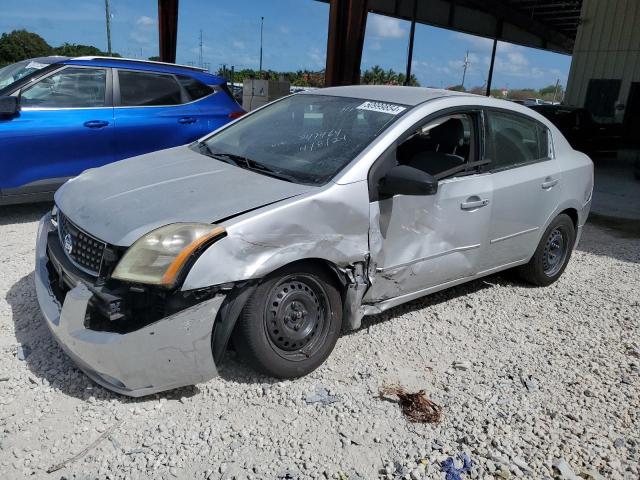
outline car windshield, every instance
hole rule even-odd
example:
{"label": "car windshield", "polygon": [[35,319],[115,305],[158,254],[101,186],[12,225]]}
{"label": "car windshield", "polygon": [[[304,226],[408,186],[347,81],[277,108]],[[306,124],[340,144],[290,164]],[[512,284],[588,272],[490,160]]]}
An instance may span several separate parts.
{"label": "car windshield", "polygon": [[390,103],[343,97],[309,94],[298,94],[277,102],[245,118],[207,139],[200,145],[202,153],[236,165],[297,183],[320,185],[326,183],[351,161],[384,130],[407,110],[406,106]]}
{"label": "car windshield", "polygon": [[42,63],[32,60],[26,60],[8,65],[0,69],[0,89],[5,87],[33,72],[48,66],[48,64]]}

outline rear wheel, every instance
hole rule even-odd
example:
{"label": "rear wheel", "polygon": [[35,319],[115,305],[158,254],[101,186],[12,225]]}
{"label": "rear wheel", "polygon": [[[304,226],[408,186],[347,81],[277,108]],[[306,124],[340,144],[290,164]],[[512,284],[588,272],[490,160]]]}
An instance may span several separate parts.
{"label": "rear wheel", "polygon": [[245,306],[234,332],[234,343],[239,354],[260,372],[279,378],[294,378],[308,374],[322,364],[334,348],[341,329],[342,313],[340,292],[334,287],[332,277],[323,269],[311,264],[299,264],[279,270],[266,278],[258,287]]}
{"label": "rear wheel", "polygon": [[570,217],[565,214],[561,214],[553,220],[544,233],[536,250],[532,258],[529,262],[518,269],[519,275],[525,280],[533,284],[541,286],[546,286],[556,281],[561,275],[568,264],[575,241],[575,228],[573,222]]}

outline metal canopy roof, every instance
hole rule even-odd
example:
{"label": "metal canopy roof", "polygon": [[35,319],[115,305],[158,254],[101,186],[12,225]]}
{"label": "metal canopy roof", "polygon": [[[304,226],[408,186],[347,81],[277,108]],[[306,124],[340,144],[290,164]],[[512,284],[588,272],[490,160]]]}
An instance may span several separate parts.
{"label": "metal canopy roof", "polygon": [[[504,41],[521,45],[569,54],[572,52],[581,12],[582,0],[416,0],[417,4],[416,13],[416,22]],[[371,12],[411,21],[413,14],[414,0],[368,0],[368,10]]]}

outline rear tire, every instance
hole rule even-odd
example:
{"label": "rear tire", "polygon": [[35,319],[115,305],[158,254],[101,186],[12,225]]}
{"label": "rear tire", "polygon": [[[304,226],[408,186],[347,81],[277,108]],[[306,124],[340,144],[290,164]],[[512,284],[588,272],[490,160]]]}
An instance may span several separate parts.
{"label": "rear tire", "polygon": [[313,264],[299,263],[279,270],[265,278],[244,307],[233,335],[235,347],[239,355],[245,359],[257,370],[270,376],[285,379],[303,376],[314,370],[325,361],[333,349],[340,334],[342,318],[342,305],[340,293],[334,285],[330,274],[324,269]]}
{"label": "rear tire", "polygon": [[557,280],[563,273],[568,263],[574,246],[576,233],[572,219],[567,214],[559,214],[551,223],[545,231],[533,256],[528,263],[518,268],[518,273],[521,278],[528,282],[538,286],[548,286]]}

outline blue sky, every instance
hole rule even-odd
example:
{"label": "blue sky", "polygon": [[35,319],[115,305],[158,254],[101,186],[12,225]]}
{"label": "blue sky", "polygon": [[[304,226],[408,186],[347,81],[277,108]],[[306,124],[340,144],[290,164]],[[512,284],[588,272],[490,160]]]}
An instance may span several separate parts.
{"label": "blue sky", "polygon": [[[215,71],[223,64],[234,65],[238,68],[258,68],[260,16],[265,16],[263,67],[274,70],[321,69],[325,63],[329,6],[313,0],[180,0],[177,62],[182,63],[197,63],[199,51],[199,31],[203,30],[203,59]],[[0,0],[0,33],[22,28],[38,33],[54,46],[64,42],[92,44],[106,50],[104,0]],[[423,85],[442,87],[459,84],[462,78],[462,65],[467,49],[470,62],[465,83],[467,87],[483,85],[486,80],[491,49],[491,40],[418,24],[416,30],[413,71]],[[555,83],[557,78],[565,85],[571,57],[499,42],[494,75],[493,86],[513,88],[531,87],[538,88]],[[153,0],[112,0],[112,41],[114,50],[125,56],[146,58],[157,54],[157,2]],[[405,70],[409,30],[409,22],[369,14],[362,65],[363,69],[377,64],[386,69]]]}

